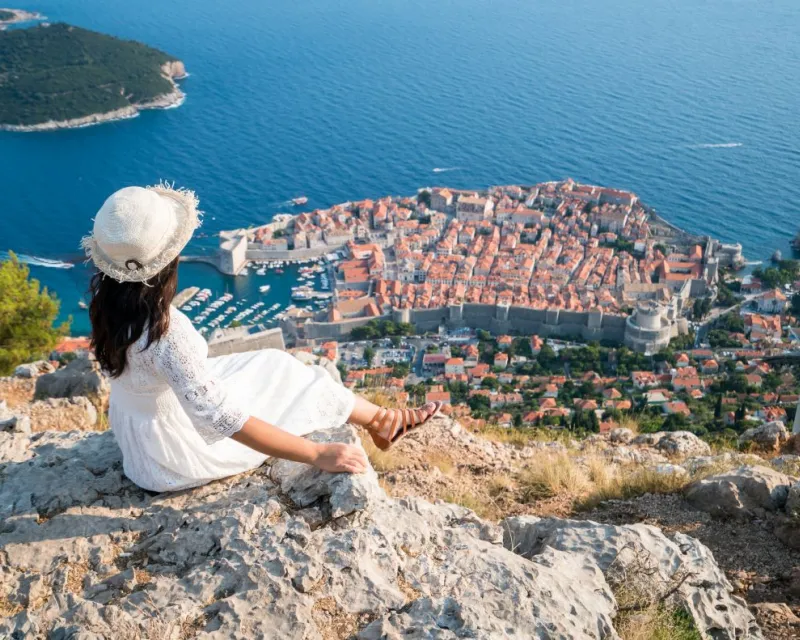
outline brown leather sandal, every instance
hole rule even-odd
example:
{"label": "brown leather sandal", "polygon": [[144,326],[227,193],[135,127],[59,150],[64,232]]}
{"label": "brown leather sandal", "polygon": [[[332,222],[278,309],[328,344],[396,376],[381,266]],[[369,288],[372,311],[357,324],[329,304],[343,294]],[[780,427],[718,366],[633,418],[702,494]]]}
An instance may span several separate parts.
{"label": "brown leather sandal", "polygon": [[[438,414],[442,406],[442,402],[432,402],[433,408],[430,410],[425,407],[413,409],[390,409],[380,408],[370,423],[366,427],[374,443],[380,450],[385,451],[410,432],[421,427]],[[387,425],[386,421],[387,417],[391,417],[390,432],[392,436],[388,439],[379,434]],[[419,422],[419,413],[428,414]]]}

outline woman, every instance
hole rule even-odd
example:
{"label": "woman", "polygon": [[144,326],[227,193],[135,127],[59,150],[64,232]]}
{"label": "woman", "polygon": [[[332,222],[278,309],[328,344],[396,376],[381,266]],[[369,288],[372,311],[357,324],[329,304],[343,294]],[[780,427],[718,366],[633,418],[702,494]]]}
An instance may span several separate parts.
{"label": "woman", "polygon": [[92,279],[90,312],[93,346],[98,361],[111,378],[109,421],[122,452],[125,475],[142,488],[153,491],[181,490],[255,468],[269,456],[307,463],[329,472],[363,473],[368,465],[361,447],[342,444],[317,444],[299,436],[349,422],[364,426],[377,446],[385,450],[405,434],[427,422],[440,408],[434,402],[415,410],[381,409],[334,382],[322,368],[306,366],[282,351],[267,350],[207,359],[207,345],[186,316],[170,305],[176,292],[178,257],[199,224],[198,201],[192,192],[163,185],[147,188],[132,187],[119,190],[108,199],[95,217],[93,233],[81,243],[99,271]]}

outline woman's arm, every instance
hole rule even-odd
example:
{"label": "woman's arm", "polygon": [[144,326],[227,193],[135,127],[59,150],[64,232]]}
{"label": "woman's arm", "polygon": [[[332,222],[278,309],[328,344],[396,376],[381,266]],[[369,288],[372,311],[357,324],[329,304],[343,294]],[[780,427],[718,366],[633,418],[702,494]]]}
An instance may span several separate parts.
{"label": "woman's arm", "polygon": [[366,457],[362,449],[356,446],[339,443],[325,444],[315,443],[307,439],[293,435],[255,417],[250,416],[242,428],[234,433],[230,437],[240,443],[265,455],[314,465],[323,470],[335,473],[339,472],[362,473],[367,469]]}

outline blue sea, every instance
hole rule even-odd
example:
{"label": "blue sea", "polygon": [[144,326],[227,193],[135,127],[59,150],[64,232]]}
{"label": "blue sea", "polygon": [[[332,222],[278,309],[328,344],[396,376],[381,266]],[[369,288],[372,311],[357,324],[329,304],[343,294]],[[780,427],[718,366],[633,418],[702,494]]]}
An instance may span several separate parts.
{"label": "blue sea", "polygon": [[[147,112],[135,119],[78,130],[29,134],[0,133],[0,247],[30,256],[75,262],[78,243],[104,199],[119,187],[168,180],[196,189],[206,214],[204,232],[265,222],[295,196],[308,195],[310,207],[387,194],[410,194],[426,184],[477,188],[499,183],[527,183],[568,177],[635,191],[667,219],[692,231],[743,243],[749,260],[766,260],[776,248],[789,255],[789,241],[800,226],[800,2],[793,0],[276,0],[189,1],[17,0],[15,7],[43,12],[48,18],[151,44],[183,59],[191,76],[181,83],[188,99],[179,109]],[[259,284],[273,283],[266,303],[286,301],[293,273],[267,279],[224,278],[205,266],[183,265],[180,282],[251,297]],[[61,297],[63,314],[74,316],[73,333],[87,333],[89,321],[76,305],[87,285],[88,269],[33,268],[33,274]],[[210,250],[212,239],[197,239],[190,251]]]}

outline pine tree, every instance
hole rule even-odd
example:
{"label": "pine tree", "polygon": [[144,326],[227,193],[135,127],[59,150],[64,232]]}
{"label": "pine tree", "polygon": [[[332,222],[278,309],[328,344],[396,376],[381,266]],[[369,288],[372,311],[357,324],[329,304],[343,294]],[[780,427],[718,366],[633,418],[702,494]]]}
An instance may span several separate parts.
{"label": "pine tree", "polygon": [[29,269],[12,253],[9,259],[0,263],[0,375],[8,375],[17,365],[44,357],[68,331],[68,321],[56,328],[54,324],[58,314],[59,303],[37,280],[30,278]]}
{"label": "pine tree", "polygon": [[722,401],[723,399],[722,394],[718,394],[716,403],[714,415],[716,419],[722,418],[722,412],[723,406]]}

